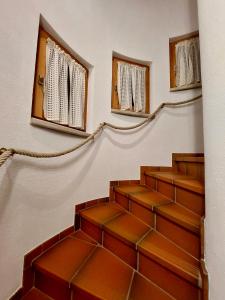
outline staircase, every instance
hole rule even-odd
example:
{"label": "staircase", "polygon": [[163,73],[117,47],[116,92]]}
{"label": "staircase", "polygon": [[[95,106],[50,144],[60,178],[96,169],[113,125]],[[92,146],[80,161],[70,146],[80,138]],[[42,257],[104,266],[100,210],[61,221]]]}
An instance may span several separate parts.
{"label": "staircase", "polygon": [[200,154],[173,154],[173,162],[172,167],[141,167],[141,180],[125,181],[114,181],[110,183],[110,196],[77,205],[75,215],[75,225],[67,229],[36,248],[25,256],[22,295],[20,299],[27,300],[45,299],[66,300],[95,300],[99,299],[116,300],[207,300],[207,273],[204,267],[204,251],[203,247],[204,217],[204,157]]}

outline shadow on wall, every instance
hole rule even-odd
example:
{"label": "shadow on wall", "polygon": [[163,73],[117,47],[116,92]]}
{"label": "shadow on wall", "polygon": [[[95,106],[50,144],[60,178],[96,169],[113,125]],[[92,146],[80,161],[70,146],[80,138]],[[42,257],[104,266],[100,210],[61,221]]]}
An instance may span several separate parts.
{"label": "shadow on wall", "polygon": [[[40,163],[40,158],[38,161],[34,161],[34,159],[18,158],[14,157],[13,159],[6,168],[6,170],[1,181],[0,188],[0,219],[4,214],[4,212],[11,198],[12,191],[17,178],[21,171],[26,170],[28,174],[31,174],[31,171],[39,172],[39,171],[43,172],[46,171],[54,173],[54,171],[58,172],[63,169],[71,165],[75,165],[81,158],[87,154],[90,154],[82,168],[74,173],[74,177],[70,184],[65,186],[60,192],[57,189],[57,198],[55,193],[46,195],[46,197],[43,196],[43,194],[39,193],[38,197],[40,201],[37,201],[37,194],[35,194],[35,199],[32,198],[31,190],[27,189],[27,190],[20,186],[20,190],[16,192],[20,193],[24,197],[26,204],[30,202],[30,206],[35,207],[40,209],[47,208],[54,206],[54,208],[58,206],[68,198],[66,197],[71,197],[71,191],[75,186],[79,186],[84,179],[88,169],[90,169],[93,162],[97,154],[102,141],[100,138],[95,144],[89,145],[80,151],[74,158],[70,158],[66,161],[62,161],[59,163],[50,164],[46,164],[46,159]],[[65,179],[63,183],[67,182]],[[58,204],[56,201],[58,198]],[[44,201],[44,207],[43,204],[43,199]],[[30,200],[26,201],[28,199]]]}

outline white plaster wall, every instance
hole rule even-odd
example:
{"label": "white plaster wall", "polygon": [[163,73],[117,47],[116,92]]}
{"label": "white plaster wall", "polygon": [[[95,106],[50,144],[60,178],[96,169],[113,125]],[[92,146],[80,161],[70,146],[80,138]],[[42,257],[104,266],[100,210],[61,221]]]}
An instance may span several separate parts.
{"label": "white plaster wall", "polygon": [[[169,59],[168,38],[198,29],[196,0],[113,0],[66,0],[62,1],[56,0],[32,0],[8,1],[1,0],[0,27],[0,144],[7,147],[15,147],[47,151],[53,151],[66,148],[79,142],[79,138],[29,126],[31,105],[37,34],[40,12],[51,25],[76,52],[94,66],[91,76],[88,116],[88,129],[90,133],[101,121],[110,121],[116,124],[124,125],[133,124],[140,121],[136,118],[110,114],[111,96],[111,56],[113,50],[128,56],[148,61],[153,60],[151,75],[151,111],[155,110],[162,101],[186,99],[200,92],[199,90],[174,93],[169,93]],[[202,108],[200,103],[188,107],[176,109],[166,109],[150,126],[129,135],[107,129],[96,143],[78,152],[62,158],[45,160],[24,158],[15,156],[0,169],[0,234],[1,238],[0,251],[0,299],[5,300],[21,285],[23,256],[28,251],[45,240],[73,223],[75,203],[81,202],[108,195],[108,181],[118,179],[138,179],[140,165],[171,165],[171,152],[203,152],[202,116]]]}
{"label": "white plaster wall", "polygon": [[225,202],[225,123],[225,36],[224,32],[225,24],[225,19],[224,15],[225,7],[225,2],[222,0],[198,0],[199,10],[199,21],[201,41],[202,57],[203,89],[204,98],[203,101],[203,106],[205,146],[206,166],[206,234],[205,238],[206,256],[206,261],[209,274],[209,287],[211,300],[221,300],[225,298]]}

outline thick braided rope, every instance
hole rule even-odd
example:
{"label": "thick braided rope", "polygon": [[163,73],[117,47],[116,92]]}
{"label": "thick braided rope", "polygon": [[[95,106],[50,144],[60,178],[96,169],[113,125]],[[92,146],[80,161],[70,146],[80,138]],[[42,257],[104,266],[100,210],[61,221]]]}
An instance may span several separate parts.
{"label": "thick braided rope", "polygon": [[46,158],[57,157],[62,156],[75,151],[94,140],[97,135],[100,136],[104,127],[107,127],[118,130],[129,130],[136,129],[145,125],[151,122],[160,112],[164,107],[176,107],[178,106],[190,104],[202,98],[202,95],[200,95],[195,97],[188,100],[177,102],[165,102],[160,105],[159,106],[155,111],[155,112],[151,114],[143,121],[135,125],[131,126],[121,127],[123,126],[117,126],[110,123],[105,122],[101,123],[93,133],[87,138],[79,144],[73,147],[63,151],[50,153],[44,153],[26,150],[16,149],[11,149],[1,148],[0,151],[0,166],[11,156],[15,154],[31,157],[40,158]]}

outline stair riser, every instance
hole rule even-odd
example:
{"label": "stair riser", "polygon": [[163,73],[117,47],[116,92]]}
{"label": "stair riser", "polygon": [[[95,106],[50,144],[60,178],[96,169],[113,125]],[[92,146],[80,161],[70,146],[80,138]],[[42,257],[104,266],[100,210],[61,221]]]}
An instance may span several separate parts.
{"label": "stair riser", "polygon": [[167,219],[160,216],[148,209],[138,204],[127,197],[116,192],[115,197],[116,202],[128,210],[127,207],[128,207],[130,212],[138,218],[153,228],[157,230],[172,241],[178,245],[193,256],[199,259],[201,255],[200,252],[200,237],[196,234],[191,232],[191,231],[184,228]]}
{"label": "stair riser", "polygon": [[160,193],[172,200],[174,200],[187,208],[195,213],[196,213],[202,216],[204,215],[204,196],[180,187],[177,187],[172,184],[146,175],[145,178],[145,182],[147,186]]}
{"label": "stair riser", "polygon": [[72,292],[72,295],[71,300],[102,300],[99,298],[89,294],[88,292],[80,290],[80,289],[75,288]]}
{"label": "stair riser", "polygon": [[[178,275],[174,275],[174,271],[171,270],[163,267],[156,261],[146,257],[142,255],[135,245],[131,245],[120,238],[113,235],[103,228],[101,230],[100,226],[97,230],[98,232],[102,230],[102,242],[103,246],[109,250],[125,262],[135,269],[139,270],[140,260],[140,256],[145,257],[146,262],[147,261],[149,260],[152,265],[153,261],[155,265],[159,265],[159,268],[161,268],[166,271],[166,276],[171,273],[173,278],[173,275],[186,283],[191,286],[193,285],[187,281]],[[96,235],[94,230],[87,232],[91,237],[95,239]],[[81,229],[82,227],[82,222],[83,218],[81,218]],[[85,227],[83,227],[84,232],[85,231]],[[142,263],[142,270],[143,268],[144,267]],[[93,226],[97,227],[97,224]],[[191,298],[187,299],[189,300],[193,298]],[[196,299],[195,297],[193,300]],[[142,274],[145,275],[145,273]]]}
{"label": "stair riser", "polygon": [[54,278],[45,273],[38,270],[36,270],[35,273],[35,287],[36,287],[43,292],[49,296],[56,300],[62,300],[62,299],[66,300],[70,300],[71,298],[71,291],[69,287],[69,284],[58,279],[59,278]]}
{"label": "stair riser", "polygon": [[166,291],[172,295],[178,300],[200,300],[200,290],[179,276],[170,271],[163,267],[159,264],[148,258],[142,254],[139,254],[139,272],[141,273],[159,286]]}
{"label": "stair riser", "polygon": [[198,259],[199,259],[201,255],[200,236],[196,235],[174,223],[158,215],[156,215],[156,230],[158,231],[175,243],[187,252]]}
{"label": "stair riser", "polygon": [[114,198],[117,203],[138,218],[153,228],[155,228],[155,214],[149,209],[140,205],[131,199],[117,192],[114,193]]}

